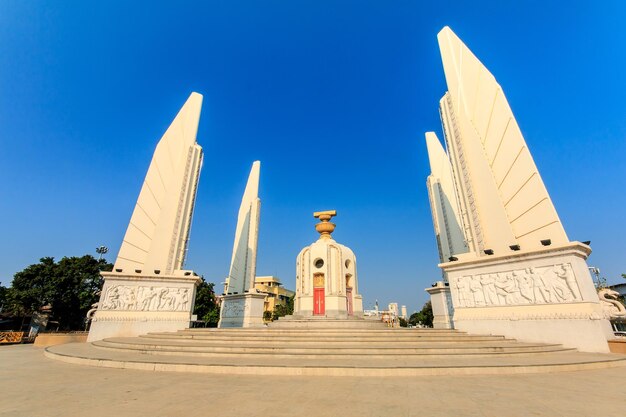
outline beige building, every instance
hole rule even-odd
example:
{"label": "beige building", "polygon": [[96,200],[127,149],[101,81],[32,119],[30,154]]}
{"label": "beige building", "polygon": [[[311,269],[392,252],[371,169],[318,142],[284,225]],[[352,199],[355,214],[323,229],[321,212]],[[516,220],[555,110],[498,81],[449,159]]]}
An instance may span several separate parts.
{"label": "beige building", "polygon": [[262,293],[266,294],[264,305],[264,312],[268,311],[273,312],[277,305],[286,305],[289,298],[294,296],[296,292],[284,288],[278,277],[272,276],[257,276],[255,279],[255,289]]}

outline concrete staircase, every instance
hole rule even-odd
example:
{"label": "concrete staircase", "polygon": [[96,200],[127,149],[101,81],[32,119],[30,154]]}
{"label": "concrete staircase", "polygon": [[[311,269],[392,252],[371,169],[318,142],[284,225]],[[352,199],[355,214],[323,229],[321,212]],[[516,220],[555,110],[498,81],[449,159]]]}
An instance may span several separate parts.
{"label": "concrete staircase", "polygon": [[414,329],[390,329],[375,323],[360,323],[347,327],[316,326],[310,323],[305,326],[274,327],[253,329],[188,329],[177,332],[150,333],[141,337],[110,338],[88,344],[69,344],[50,347],[45,350],[48,357],[68,362],[108,367],[171,371],[272,375],[404,376],[427,375],[531,373],[604,368],[616,366],[626,366],[626,356],[620,355],[582,353],[558,345],[534,343],[522,343],[499,336],[475,336],[452,330]]}

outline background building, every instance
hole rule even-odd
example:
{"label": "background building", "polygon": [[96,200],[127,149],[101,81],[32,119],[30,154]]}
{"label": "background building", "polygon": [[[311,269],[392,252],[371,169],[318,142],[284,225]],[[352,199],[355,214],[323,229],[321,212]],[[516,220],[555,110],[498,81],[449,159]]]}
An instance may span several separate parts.
{"label": "background building", "polygon": [[278,277],[272,276],[257,276],[255,279],[255,289],[266,294],[264,305],[264,312],[273,312],[277,305],[286,305],[289,298],[294,296],[296,292],[284,288]]}

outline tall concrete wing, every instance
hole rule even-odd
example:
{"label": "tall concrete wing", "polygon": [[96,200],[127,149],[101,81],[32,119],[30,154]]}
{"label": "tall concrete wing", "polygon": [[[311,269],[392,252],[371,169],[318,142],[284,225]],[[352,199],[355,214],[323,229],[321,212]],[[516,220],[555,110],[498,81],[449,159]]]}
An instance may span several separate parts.
{"label": "tall concrete wing", "polygon": [[196,138],[202,103],[202,94],[192,93],[171,124],[157,145],[115,264],[115,269],[125,272],[140,271],[151,273],[171,274],[173,271],[182,269],[186,254],[197,187],[202,160],[202,149],[196,142]]}
{"label": "tall concrete wing", "polygon": [[569,241],[501,87],[493,76],[452,31],[446,26],[438,35],[448,92],[439,103],[444,131],[458,189],[463,222],[468,226],[468,242],[472,251],[481,254],[487,248],[497,252],[508,251],[511,245],[519,245],[524,249],[536,249],[541,247],[541,240],[550,239],[553,244],[565,244]]}
{"label": "tall concrete wing", "polygon": [[227,293],[236,293],[243,294],[244,292],[254,288],[254,283],[256,272],[256,259],[258,236],[260,209],[260,200],[258,196],[260,173],[260,161],[255,161],[252,166],[244,193],[239,211],[230,269],[229,273]]}
{"label": "tall concrete wing", "polygon": [[448,262],[450,257],[468,251],[458,204],[458,198],[455,189],[450,160],[441,143],[434,132],[426,132],[426,140],[431,172],[427,180],[427,184],[433,220],[441,262]]}
{"label": "tall concrete wing", "polygon": [[192,270],[182,270],[186,254],[196,193],[202,161],[202,148],[195,142],[203,98],[200,94],[192,93],[158,143],[144,181],[112,272],[101,272],[104,281],[97,309],[92,316],[88,341],[95,341],[110,337],[129,337],[151,332],[176,331],[189,327],[195,302],[196,288],[201,280]]}
{"label": "tall concrete wing", "polygon": [[[426,134],[432,173],[428,180],[430,199],[442,262],[440,266],[447,283],[439,282],[427,290],[431,295],[435,327],[456,329],[475,334],[488,335],[498,334],[525,342],[555,343],[589,352],[608,352],[607,339],[613,338],[611,326],[604,314],[586,262],[592,248],[583,243],[569,241],[502,90],[492,75],[447,26],[438,35],[448,91],[440,101],[440,112],[446,143],[447,155],[434,134]],[[456,254],[460,234],[464,236],[468,251],[446,259],[447,253]],[[458,200],[458,210],[450,200]],[[460,232],[454,222],[462,226]]]}

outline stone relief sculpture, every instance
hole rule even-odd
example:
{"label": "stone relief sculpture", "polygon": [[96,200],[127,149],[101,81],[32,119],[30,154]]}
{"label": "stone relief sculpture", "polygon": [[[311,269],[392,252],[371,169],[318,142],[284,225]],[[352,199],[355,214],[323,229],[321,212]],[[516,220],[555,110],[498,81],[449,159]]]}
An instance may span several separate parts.
{"label": "stone relief sculpture", "polygon": [[622,303],[618,301],[619,293],[615,291],[608,288],[603,288],[598,291],[598,295],[606,318],[611,319],[623,318],[626,317],[626,309]]}
{"label": "stone relief sculpture", "polygon": [[469,307],[468,303],[467,292],[468,288],[466,282],[466,277],[461,277],[457,278],[456,285],[457,290],[456,293],[458,304],[461,307]]}
{"label": "stone relief sculpture", "polygon": [[582,299],[571,265],[567,264],[559,264],[552,267],[537,268],[533,267],[522,270],[508,271],[490,274],[479,274],[472,276],[462,276],[456,279],[452,284],[457,301],[458,307],[475,307],[534,304],[561,303],[578,301]]}
{"label": "stone relief sculpture", "polygon": [[139,287],[119,285],[109,287],[101,309],[107,310],[142,311],[187,311],[189,306],[189,289],[185,288],[168,287],[140,286]]}
{"label": "stone relief sculpture", "polygon": [[224,308],[222,314],[226,317],[243,317],[246,307],[246,301],[242,299],[234,300],[229,303],[224,305]]}
{"label": "stone relief sculpture", "polygon": [[485,274],[480,277],[480,282],[483,288],[483,293],[484,291],[486,305],[496,305],[499,303],[495,285],[495,279],[496,279],[494,274]]}

